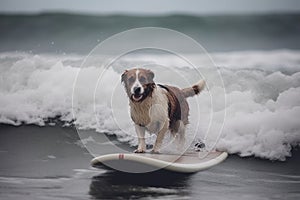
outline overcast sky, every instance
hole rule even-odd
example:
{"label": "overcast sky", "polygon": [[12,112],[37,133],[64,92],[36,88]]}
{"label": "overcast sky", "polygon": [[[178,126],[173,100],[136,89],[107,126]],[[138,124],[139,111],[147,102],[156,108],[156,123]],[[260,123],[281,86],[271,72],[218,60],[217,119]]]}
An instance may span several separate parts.
{"label": "overcast sky", "polygon": [[246,13],[259,13],[282,12],[300,12],[300,0],[206,0],[208,1],[200,0],[0,0],[0,13],[37,13],[46,11],[50,12],[60,11],[75,12],[97,14],[113,14],[117,13],[138,14],[167,14],[171,13],[202,14]]}

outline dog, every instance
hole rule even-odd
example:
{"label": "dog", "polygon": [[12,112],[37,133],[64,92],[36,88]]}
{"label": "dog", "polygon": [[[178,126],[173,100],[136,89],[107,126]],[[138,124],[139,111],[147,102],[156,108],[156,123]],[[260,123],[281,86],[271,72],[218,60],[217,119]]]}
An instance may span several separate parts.
{"label": "dog", "polygon": [[131,118],[135,125],[135,129],[138,139],[138,148],[133,152],[138,153],[146,153],[145,132],[146,131],[157,134],[156,140],[151,153],[159,153],[164,137],[169,130],[174,137],[179,139],[181,147],[185,140],[185,128],[188,123],[189,107],[186,98],[199,94],[205,87],[205,82],[201,80],[191,87],[182,89],[173,86],[156,84],[154,81],[154,74],[151,70],[140,68],[133,69],[127,70],[121,75],[121,82],[124,86],[129,99],[130,110]]}

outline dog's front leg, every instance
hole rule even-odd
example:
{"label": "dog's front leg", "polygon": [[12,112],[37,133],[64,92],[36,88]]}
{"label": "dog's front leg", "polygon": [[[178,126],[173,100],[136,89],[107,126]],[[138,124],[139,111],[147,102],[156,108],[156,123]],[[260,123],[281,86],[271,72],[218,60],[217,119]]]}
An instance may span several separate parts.
{"label": "dog's front leg", "polygon": [[162,129],[158,132],[156,140],[153,148],[152,153],[159,153],[159,151],[161,147],[164,137],[167,131],[168,131],[169,123],[164,123],[164,125]]}
{"label": "dog's front leg", "polygon": [[135,125],[135,129],[138,137],[138,148],[133,152],[136,153],[145,153],[146,149],[145,136],[145,127],[139,126],[140,125]]}

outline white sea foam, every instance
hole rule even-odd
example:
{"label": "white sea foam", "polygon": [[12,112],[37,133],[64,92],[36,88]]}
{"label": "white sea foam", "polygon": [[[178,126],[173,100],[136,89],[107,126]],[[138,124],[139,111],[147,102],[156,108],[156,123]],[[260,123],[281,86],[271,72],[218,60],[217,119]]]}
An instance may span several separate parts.
{"label": "white sea foam", "polygon": [[[210,71],[208,59],[200,56],[196,58],[203,62],[203,66],[198,66],[205,76],[206,81],[209,82],[210,88],[197,97],[189,100],[191,108],[189,132],[197,131],[197,137],[205,138],[208,145],[213,143],[215,139],[219,134],[215,127],[220,127],[224,124],[223,131],[217,144],[217,148],[233,153],[238,153],[242,156],[252,155],[264,158],[282,160],[289,156],[292,146],[299,145],[300,138],[300,51],[283,50],[267,51],[217,53],[212,56],[219,69],[224,82],[227,101],[225,122],[222,116],[225,114],[222,104],[222,96],[223,86],[217,81],[218,77]],[[96,64],[85,68],[79,69],[83,56],[75,56],[34,55],[23,53],[0,53],[0,122],[19,126],[22,123],[44,125],[46,119],[59,116],[62,121],[69,121],[73,120],[72,109],[72,95],[74,82],[78,73],[83,75],[78,77],[75,91],[74,110],[76,126],[82,129],[95,129],[99,132],[106,132],[118,135],[119,140],[137,144],[132,124],[128,112],[128,100],[120,82],[121,64],[124,68],[142,66],[149,67],[153,65],[172,66],[175,71],[171,72],[163,68],[156,74],[156,78],[159,82],[185,86],[196,77],[189,74],[190,70],[185,62],[164,56],[156,60],[146,56],[127,58],[105,72],[97,84],[100,71]],[[186,76],[187,80],[179,81],[179,76]],[[212,108],[211,99],[214,103],[213,113],[211,113]],[[206,135],[209,125],[211,128],[208,136]],[[211,114],[215,115],[211,122]],[[149,141],[153,141],[153,137],[149,137]],[[196,102],[200,105],[198,111]]]}

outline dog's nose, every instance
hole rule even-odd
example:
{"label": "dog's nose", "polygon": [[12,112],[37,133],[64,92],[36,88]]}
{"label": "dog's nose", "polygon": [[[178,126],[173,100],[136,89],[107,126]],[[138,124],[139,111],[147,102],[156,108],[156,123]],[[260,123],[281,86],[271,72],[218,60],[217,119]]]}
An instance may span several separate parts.
{"label": "dog's nose", "polygon": [[134,94],[140,94],[141,90],[141,88],[139,87],[135,87],[133,88]]}

